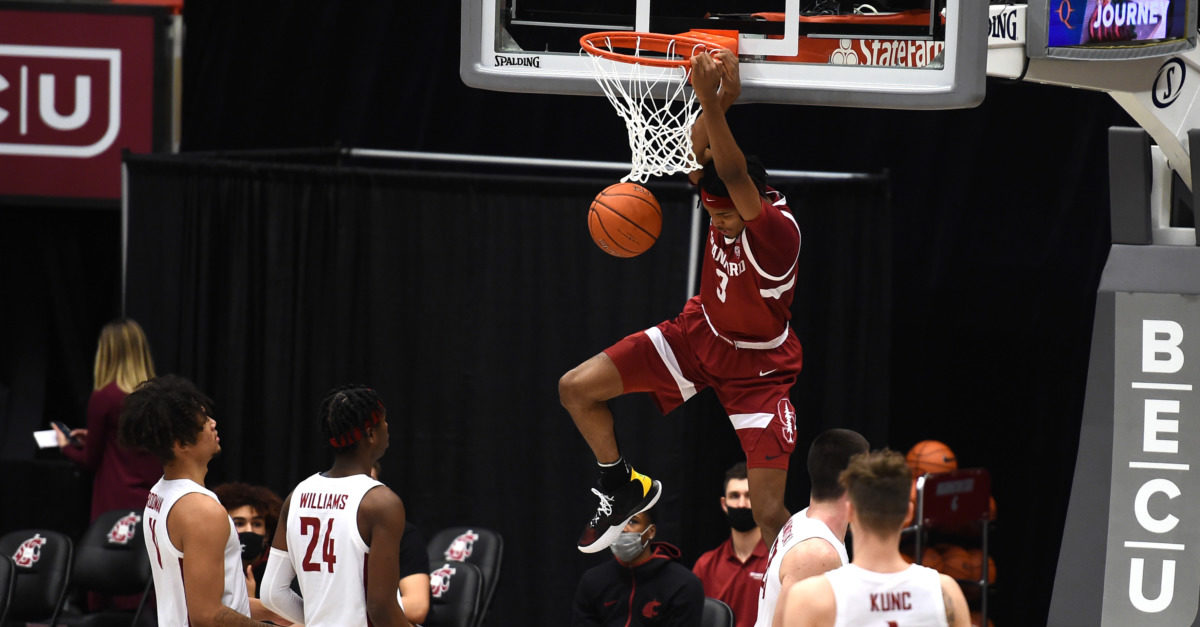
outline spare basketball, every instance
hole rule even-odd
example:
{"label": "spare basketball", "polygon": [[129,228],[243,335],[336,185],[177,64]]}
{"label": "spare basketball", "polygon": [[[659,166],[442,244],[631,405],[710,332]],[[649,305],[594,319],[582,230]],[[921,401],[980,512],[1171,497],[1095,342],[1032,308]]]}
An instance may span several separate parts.
{"label": "spare basketball", "polygon": [[916,514],[916,501],[917,495],[916,480],[915,478],[911,480],[910,497],[909,501],[912,507],[905,519],[902,526],[904,527],[908,527],[914,523],[914,517]]}
{"label": "spare basketball", "polygon": [[588,222],[589,231],[593,240],[602,250],[611,255],[624,258],[637,256],[650,248],[656,241],[661,231],[662,217],[659,203],[650,191],[636,183],[622,182],[607,187],[596,196],[589,209]]}
{"label": "spare basketball", "polygon": [[[925,547],[922,552],[921,565],[936,570],[941,571],[943,567],[943,561],[940,553],[934,547]],[[906,553],[902,552],[902,556],[905,561],[912,562],[912,558]]]}
{"label": "spare basketball", "polygon": [[925,440],[914,445],[907,454],[906,459],[914,477],[929,473],[941,473],[953,471],[958,468],[956,458],[952,450],[944,443],[934,440]]}
{"label": "spare basketball", "polygon": [[941,572],[955,579],[964,580],[974,580],[978,578],[972,575],[970,568],[971,559],[966,549],[960,546],[950,545],[941,549],[942,565]]}
{"label": "spare basketball", "polygon": [[[971,580],[978,580],[982,579],[982,550],[977,548],[972,548],[967,551],[968,559],[966,565]],[[987,583],[994,583],[996,578],[996,568],[994,560],[989,556],[987,562]]]}

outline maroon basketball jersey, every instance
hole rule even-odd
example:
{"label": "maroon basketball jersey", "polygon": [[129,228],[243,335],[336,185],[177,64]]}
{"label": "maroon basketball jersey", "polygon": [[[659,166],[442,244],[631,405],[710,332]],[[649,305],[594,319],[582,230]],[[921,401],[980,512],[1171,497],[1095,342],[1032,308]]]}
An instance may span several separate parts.
{"label": "maroon basketball jersey", "polygon": [[710,225],[705,247],[700,290],[700,299],[709,322],[721,336],[732,340],[768,342],[784,334],[791,316],[790,306],[793,299],[801,232],[782,195],[768,188],[767,197],[762,199],[762,213],[755,220],[746,222],[746,228],[734,239],[727,238]]}

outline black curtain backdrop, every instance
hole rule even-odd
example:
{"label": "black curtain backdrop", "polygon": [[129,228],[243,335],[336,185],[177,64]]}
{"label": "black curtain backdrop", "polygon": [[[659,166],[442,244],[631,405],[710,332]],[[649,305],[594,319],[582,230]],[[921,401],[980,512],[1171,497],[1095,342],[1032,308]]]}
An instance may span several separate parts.
{"label": "black curtain backdrop", "polygon": [[[679,184],[657,188],[666,218],[662,237],[651,251],[631,261],[609,258],[588,240],[583,209],[602,181],[518,178],[168,158],[133,158],[129,164],[129,311],[157,339],[161,366],[191,377],[215,399],[224,455],[211,468],[210,485],[234,479],[266,484],[283,495],[306,475],[327,468],[330,457],[320,437],[314,410],[326,389],[345,381],[365,381],[379,389],[388,407],[392,438],[383,477],[404,498],[411,518],[432,532],[450,524],[482,525],[502,532],[508,556],[490,624],[562,624],[569,615],[569,601],[582,569],[609,557],[580,555],[573,544],[593,505],[594,461],[556,397],[559,375],[624,335],[676,314],[686,297],[691,192]],[[817,429],[850,425],[882,444],[887,435],[887,397],[888,298],[886,181],[879,177],[862,183],[795,185],[793,198],[805,228],[825,234],[804,257],[804,299],[796,304],[798,331],[807,336],[805,385],[796,387],[802,449]],[[617,401],[618,433],[626,456],[668,487],[658,507],[660,537],[681,544],[689,563],[728,534],[716,504],[725,467],[741,458],[732,428],[711,392],[663,419],[644,395]],[[808,485],[801,475],[792,485],[792,506],[803,507]],[[803,469],[803,449],[794,458]]]}
{"label": "black curtain backdrop", "polygon": [[[939,112],[887,111],[739,104],[728,115],[741,144],[773,168],[889,172],[892,211],[885,226],[890,252],[878,249],[891,278],[890,296],[873,292],[889,322],[890,350],[864,343],[837,346],[860,360],[829,372],[828,377],[863,376],[861,362],[889,373],[880,395],[866,394],[861,410],[887,416],[886,442],[900,451],[927,437],[951,444],[964,465],[989,467],[999,507],[997,621],[1001,626],[1044,624],[1076,451],[1096,287],[1109,244],[1106,127],[1133,123],[1105,94],[989,79],[986,101],[976,109]],[[183,146],[185,151],[346,145],[395,149],[620,161],[628,158],[623,125],[603,98],[488,92],[465,88],[458,76],[458,2],[432,3],[415,12],[406,2],[324,2],[298,4],[279,2],[193,2],[185,7]],[[47,474],[27,434],[51,417],[82,424],[96,336],[103,322],[119,313],[120,219],[115,208],[84,211],[62,205],[6,203],[0,210],[0,307],[0,398],[4,462],[14,462],[4,502],[27,503]],[[391,468],[419,515],[434,522],[453,506],[455,495],[438,492],[439,507],[425,506],[406,468]],[[796,312],[817,327],[805,338],[810,360],[797,392],[812,399],[813,345],[839,321],[832,308],[823,317]],[[732,435],[714,428],[679,447],[729,461]],[[35,514],[45,520],[66,520],[58,504],[8,509],[0,523],[7,529]],[[184,346],[152,335],[156,356],[177,368]],[[521,523],[533,533],[573,536],[575,528],[553,531],[536,513]],[[520,583],[512,598],[538,597],[542,578]],[[569,426],[546,419],[564,437],[559,446],[583,448]],[[835,244],[808,228],[804,251]],[[267,451],[281,438],[303,437],[273,433],[256,445]],[[560,507],[573,519],[587,506],[581,501]],[[512,559],[534,562],[547,559],[540,549]],[[178,326],[182,312],[154,323]],[[291,408],[300,422],[311,401]],[[623,332],[653,321],[648,312]],[[644,291],[653,273],[633,277]],[[611,338],[580,349],[584,357]],[[217,349],[192,343],[191,354]],[[60,499],[88,499],[81,489]],[[694,508],[713,506],[706,500],[682,504]],[[269,353],[255,357],[267,364],[279,358]],[[541,384],[551,391],[557,371]]]}

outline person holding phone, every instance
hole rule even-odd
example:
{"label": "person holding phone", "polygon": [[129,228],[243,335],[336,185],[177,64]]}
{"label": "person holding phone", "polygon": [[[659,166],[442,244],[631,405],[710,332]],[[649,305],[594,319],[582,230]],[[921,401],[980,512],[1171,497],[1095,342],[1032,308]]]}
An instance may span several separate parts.
{"label": "person holding phone", "polygon": [[95,357],[93,390],[88,402],[86,428],[68,429],[61,421],[53,423],[59,446],[65,456],[94,473],[90,521],[94,520],[104,513],[116,509],[140,510],[145,504],[150,489],[163,473],[163,466],[155,456],[127,448],[117,442],[119,417],[126,397],[138,385],[156,375],[146,335],[135,320],[119,319],[106,324],[101,330]]}

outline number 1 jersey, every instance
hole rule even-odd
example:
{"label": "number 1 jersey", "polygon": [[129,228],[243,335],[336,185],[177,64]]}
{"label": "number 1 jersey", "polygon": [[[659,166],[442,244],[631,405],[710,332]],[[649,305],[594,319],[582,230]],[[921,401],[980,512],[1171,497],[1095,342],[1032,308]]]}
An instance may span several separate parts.
{"label": "number 1 jersey", "polygon": [[336,478],[325,477],[318,473],[302,481],[293,491],[286,523],[288,552],[304,601],[304,623],[310,627],[360,625],[368,625],[365,582],[369,548],[359,533],[357,514],[362,498],[370,489],[383,484],[365,475]]}

